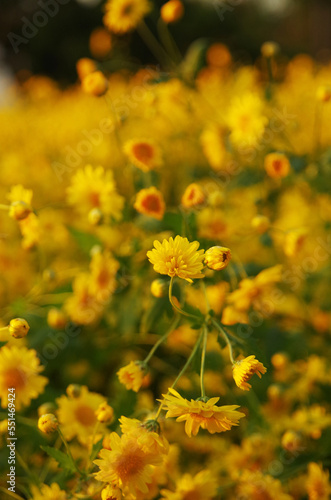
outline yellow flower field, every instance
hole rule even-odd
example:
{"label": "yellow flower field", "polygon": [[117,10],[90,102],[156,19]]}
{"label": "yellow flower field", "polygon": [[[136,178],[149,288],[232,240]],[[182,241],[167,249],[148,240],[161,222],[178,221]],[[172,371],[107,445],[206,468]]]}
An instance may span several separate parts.
{"label": "yellow flower field", "polygon": [[[92,32],[89,42],[94,57],[77,60],[77,84],[64,88],[46,76],[32,75],[11,87],[5,104],[0,108],[0,224],[0,407],[0,498],[23,500],[328,500],[331,496],[331,297],[330,293],[331,215],[331,66],[301,53],[289,59],[276,42],[265,42],[254,64],[238,64],[227,45],[205,39],[181,55],[172,33],[172,24],[180,23],[192,4],[169,0],[161,6],[145,0],[108,0],[101,8],[104,26]],[[144,67],[135,64],[123,47],[133,32],[142,38],[159,63]],[[123,64],[113,70],[110,63],[117,58],[119,46]]]}

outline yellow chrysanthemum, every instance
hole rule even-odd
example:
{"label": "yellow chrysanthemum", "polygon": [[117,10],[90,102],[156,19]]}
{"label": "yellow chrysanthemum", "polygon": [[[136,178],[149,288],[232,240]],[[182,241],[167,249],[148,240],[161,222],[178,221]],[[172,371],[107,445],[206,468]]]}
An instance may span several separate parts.
{"label": "yellow chrysanthemum", "polygon": [[73,283],[73,294],[64,302],[64,309],[72,321],[78,324],[86,325],[95,322],[101,315],[106,304],[104,301],[99,301],[96,295],[95,282],[93,285],[91,276],[87,273],[79,273],[76,277]]}
{"label": "yellow chrysanthemum", "polygon": [[262,374],[266,373],[267,369],[263,365],[263,364],[256,359],[254,355],[252,355],[240,360],[235,362],[233,366],[233,377],[237,386],[243,390],[249,391],[252,386],[246,382],[256,373],[261,379]]}
{"label": "yellow chrysanthemum", "polygon": [[32,190],[24,188],[22,185],[13,185],[11,189],[7,196],[7,199],[13,203],[13,202],[22,201],[28,205],[30,206],[32,201],[33,194]]}
{"label": "yellow chrysanthemum", "polygon": [[67,500],[68,496],[66,492],[60,489],[59,485],[57,483],[53,483],[49,486],[45,484],[40,486],[40,488],[34,485],[31,486],[32,500]]}
{"label": "yellow chrysanthemum", "polygon": [[216,496],[217,490],[217,482],[215,476],[208,470],[203,470],[194,476],[186,474],[179,479],[176,484],[176,488],[174,492],[167,490],[161,490],[162,498],[169,500],[187,500],[191,499],[198,500],[210,500]]}
{"label": "yellow chrysanthemum", "polygon": [[143,362],[137,361],[131,361],[129,364],[121,368],[117,373],[120,383],[124,385],[128,391],[131,389],[135,392],[138,392],[143,382],[144,376],[145,378],[147,366],[142,363]]}
{"label": "yellow chrysanthemum", "polygon": [[132,164],[142,170],[143,172],[147,172],[161,166],[162,162],[161,152],[158,146],[152,141],[148,139],[132,139],[124,144],[124,152]]}
{"label": "yellow chrysanthemum", "polygon": [[153,430],[149,430],[148,422],[142,422],[137,419],[128,418],[123,415],[119,420],[122,433],[136,438],[137,441],[140,446],[146,453],[150,453],[156,455],[167,454],[169,449],[169,444],[165,437],[159,434]]}
{"label": "yellow chrysanthemum", "polygon": [[91,289],[99,301],[100,300],[107,300],[110,295],[116,290],[116,274],[119,268],[119,264],[112,256],[108,250],[104,252],[95,252],[92,257],[90,265],[91,277]]}
{"label": "yellow chrysanthemum", "polygon": [[75,206],[79,212],[87,213],[94,208],[99,208],[103,214],[112,216],[116,219],[120,218],[122,209],[124,204],[124,198],[117,193],[112,171],[108,170],[106,172],[102,166],[94,168],[89,164],[83,169],[78,170],[71,180],[71,184],[67,190],[67,197],[68,203]]}
{"label": "yellow chrysanthemum", "polygon": [[246,414],[237,411],[238,405],[216,406],[220,398],[219,397],[211,398],[206,402],[193,400],[189,401],[181,397],[178,392],[171,388],[169,390],[170,394],[163,395],[164,399],[164,409],[168,410],[166,416],[168,418],[173,417],[177,417],[176,421],[180,422],[185,421],[185,432],[190,438],[192,435],[196,436],[200,428],[208,430],[211,434],[223,432],[230,430],[232,426],[237,426],[239,419],[244,417]]}
{"label": "yellow chrysanthemum", "polygon": [[270,500],[293,500],[293,497],[284,492],[280,481],[269,475],[265,475],[259,471],[254,472],[245,470],[241,476],[238,486],[238,492],[239,498]]}
{"label": "yellow chrysanthemum", "polygon": [[136,437],[132,437],[129,435],[123,435],[120,437],[115,433],[111,433],[109,439],[110,449],[102,449],[99,454],[101,458],[93,462],[101,469],[95,476],[97,480],[109,483],[120,488],[125,493],[135,495],[139,492],[146,493],[148,492],[147,484],[152,481],[153,468],[152,465],[157,465],[163,462],[161,455],[155,455],[144,451],[137,441]]}
{"label": "yellow chrysanthemum", "polygon": [[45,368],[41,366],[35,350],[24,347],[18,347],[14,346],[10,347],[5,346],[0,349],[0,392],[1,404],[3,408],[7,408],[8,400],[8,388],[15,388],[15,402],[16,410],[20,410],[24,406],[29,406],[31,399],[37,398],[44,390],[44,388],[49,380],[45,377],[38,374]]}
{"label": "yellow chrysanthemum", "polygon": [[230,136],[232,143],[236,146],[253,146],[257,144],[262,137],[263,134],[268,121],[266,117],[263,114],[263,103],[257,94],[247,93],[242,96],[235,97],[228,113],[227,122],[231,131]]}
{"label": "yellow chrysanthemum", "polygon": [[[106,402],[104,397],[99,394],[92,392],[90,392],[86,386],[82,386],[78,397],[71,398],[63,395],[56,400],[59,408],[57,414],[59,423],[62,431],[66,439],[70,440],[77,436],[78,440],[84,445],[89,443],[95,427],[97,420],[96,412],[101,404]],[[104,424],[100,423],[98,427],[98,433],[94,438],[95,442],[101,438],[102,432],[105,428]]]}
{"label": "yellow chrysanthemum", "polygon": [[165,204],[164,199],[162,193],[158,189],[153,186],[149,188],[143,189],[138,192],[135,200],[134,207],[139,213],[150,216],[158,220],[162,220],[165,210]]}
{"label": "yellow chrysanthemum", "polygon": [[187,239],[177,235],[174,240],[171,236],[169,240],[163,240],[162,244],[156,240],[154,242],[155,249],[147,252],[147,256],[149,260],[153,265],[155,271],[161,274],[167,275],[171,277],[177,276],[189,282],[196,278],[202,278],[205,276],[200,272],[203,268],[204,250],[198,250],[199,246],[199,242],[195,241],[191,243]]}
{"label": "yellow chrysanthemum", "polygon": [[105,7],[107,12],[104,16],[103,21],[106,27],[111,31],[118,34],[123,34],[136,28],[139,23],[151,10],[151,4],[146,0],[108,0]]}
{"label": "yellow chrysanthemum", "polygon": [[312,462],[308,466],[308,475],[306,483],[306,487],[309,499],[310,500],[329,500],[331,493],[331,485],[329,481],[329,475],[328,471],[323,471],[323,468],[316,463]]}

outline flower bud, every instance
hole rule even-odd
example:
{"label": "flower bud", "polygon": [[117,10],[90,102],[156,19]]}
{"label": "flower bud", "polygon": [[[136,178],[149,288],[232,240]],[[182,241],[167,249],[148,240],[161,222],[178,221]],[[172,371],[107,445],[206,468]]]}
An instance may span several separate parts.
{"label": "flower bud", "polygon": [[9,326],[9,332],[12,337],[17,338],[22,338],[26,336],[30,328],[29,324],[28,323],[25,319],[19,318],[15,318],[10,321]]}
{"label": "flower bud", "polygon": [[66,326],[67,322],[67,317],[64,312],[60,309],[56,308],[51,308],[48,312],[47,318],[47,322],[50,327],[56,329],[62,329]]}
{"label": "flower bud", "polygon": [[69,398],[77,398],[80,396],[81,392],[81,386],[77,384],[71,384],[66,388],[66,392]]}
{"label": "flower bud", "polygon": [[77,61],[76,65],[76,69],[80,80],[82,81],[86,76],[96,71],[97,69],[96,64],[92,59],[86,58],[82,58]]}
{"label": "flower bud", "polygon": [[24,219],[27,218],[32,211],[32,209],[30,205],[23,201],[15,201],[11,203],[9,211],[9,216],[13,218],[14,219],[19,221]]}
{"label": "flower bud", "polygon": [[56,430],[58,426],[58,421],[54,414],[45,414],[40,417],[38,421],[38,427],[40,431],[47,434],[56,431]]}
{"label": "flower bud", "polygon": [[93,95],[99,97],[103,95],[107,92],[108,88],[108,81],[104,75],[101,71],[96,71],[91,73],[84,77],[82,83],[82,87],[85,93]]}
{"label": "flower bud", "polygon": [[280,49],[279,44],[275,43],[277,42],[270,41],[266,41],[268,42],[263,43],[261,47],[261,52],[264,57],[268,59],[278,54]]}
{"label": "flower bud", "polygon": [[159,279],[155,279],[151,284],[151,292],[154,297],[159,298],[164,297],[167,295],[168,289],[168,284],[165,280]]}
{"label": "flower bud", "polygon": [[229,248],[219,246],[215,246],[208,249],[205,253],[205,257],[204,261],[207,266],[211,269],[218,271],[226,268],[231,260],[231,252]]}
{"label": "flower bud", "polygon": [[290,172],[290,163],[286,155],[276,152],[266,155],[264,162],[264,166],[267,173],[270,177],[275,178],[282,178],[287,176]]}
{"label": "flower bud", "polygon": [[184,8],[183,3],[179,0],[170,0],[164,4],[161,8],[161,16],[162,20],[166,23],[172,23],[177,21],[183,17],[184,13]]}
{"label": "flower bud", "polygon": [[195,207],[202,204],[205,200],[205,196],[203,190],[198,184],[194,183],[191,183],[186,189],[182,197],[181,202],[184,207],[187,208]]}
{"label": "flower bud", "polygon": [[296,432],[288,429],[282,437],[281,442],[282,447],[286,450],[290,452],[292,452],[296,451],[300,449],[302,445],[302,437]]}
{"label": "flower bud", "polygon": [[98,421],[102,423],[111,422],[113,419],[114,415],[114,411],[112,407],[110,406],[105,402],[100,404],[98,408],[95,412]]}

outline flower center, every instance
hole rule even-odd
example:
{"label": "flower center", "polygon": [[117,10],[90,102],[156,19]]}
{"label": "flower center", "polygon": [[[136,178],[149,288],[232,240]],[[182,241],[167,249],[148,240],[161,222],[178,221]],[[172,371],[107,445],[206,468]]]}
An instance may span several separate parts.
{"label": "flower center", "polygon": [[95,207],[99,207],[100,205],[100,194],[96,192],[91,192],[89,196],[89,200],[92,206]]}
{"label": "flower center", "polygon": [[5,386],[11,388],[11,387],[15,387],[16,389],[20,389],[24,387],[26,382],[26,377],[24,373],[20,370],[17,368],[12,368],[8,370],[7,370],[4,377],[5,381]]}
{"label": "flower center", "polygon": [[136,158],[143,163],[148,163],[153,157],[153,150],[152,148],[149,144],[145,143],[142,143],[134,145],[133,149],[133,153]]}
{"label": "flower center", "polygon": [[143,469],[144,465],[144,461],[142,457],[132,452],[133,453],[124,454],[119,460],[116,467],[117,472],[121,479],[124,483],[133,476],[139,473]]}
{"label": "flower center", "polygon": [[160,202],[158,197],[151,195],[152,196],[148,196],[142,201],[142,205],[148,210],[154,212],[158,212],[160,209]]}
{"label": "flower center", "polygon": [[87,427],[92,426],[96,421],[96,417],[94,411],[89,406],[85,405],[81,405],[76,408],[75,412],[75,416],[79,423]]}

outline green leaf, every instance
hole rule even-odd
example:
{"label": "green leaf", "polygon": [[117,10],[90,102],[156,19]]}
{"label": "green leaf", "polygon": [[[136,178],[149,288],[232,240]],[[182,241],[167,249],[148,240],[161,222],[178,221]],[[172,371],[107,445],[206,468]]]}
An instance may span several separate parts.
{"label": "green leaf", "polygon": [[70,457],[64,453],[59,450],[56,449],[48,446],[41,446],[41,449],[47,453],[48,455],[56,460],[60,466],[62,468],[69,472],[75,472],[76,470],[75,465]]}
{"label": "green leaf", "polygon": [[91,461],[93,461],[97,456],[99,452],[102,448],[103,437],[98,442],[94,443],[92,450],[91,457]]}

